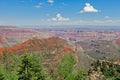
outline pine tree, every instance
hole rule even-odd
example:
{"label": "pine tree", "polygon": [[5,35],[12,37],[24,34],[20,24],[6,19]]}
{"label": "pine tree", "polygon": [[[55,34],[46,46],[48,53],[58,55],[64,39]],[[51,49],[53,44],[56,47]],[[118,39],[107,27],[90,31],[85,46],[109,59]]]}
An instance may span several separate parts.
{"label": "pine tree", "polygon": [[4,76],[1,72],[0,75],[0,80],[5,80]]}
{"label": "pine tree", "polygon": [[76,62],[72,54],[67,54],[63,56],[58,64],[58,70],[59,76],[63,79],[67,78],[67,77],[71,72],[72,74],[73,68]]}
{"label": "pine tree", "polygon": [[40,65],[38,57],[34,55],[30,54],[26,54],[23,56],[22,63],[19,67],[20,67],[20,68],[18,72],[18,78],[19,76],[18,80],[45,80],[45,77],[43,73],[42,74],[42,69]]}

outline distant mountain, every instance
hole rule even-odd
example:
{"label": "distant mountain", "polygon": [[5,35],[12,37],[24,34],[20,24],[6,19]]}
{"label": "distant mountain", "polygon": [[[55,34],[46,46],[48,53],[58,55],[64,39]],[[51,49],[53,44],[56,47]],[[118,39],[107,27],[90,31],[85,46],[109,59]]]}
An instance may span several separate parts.
{"label": "distant mountain", "polygon": [[4,40],[2,36],[0,36],[0,42],[1,44]]}
{"label": "distant mountain", "polygon": [[2,28],[18,28],[15,26],[0,26],[0,30]]}
{"label": "distant mountain", "polygon": [[33,29],[23,28],[16,27],[12,26],[0,26],[0,48],[5,47],[11,47],[18,44],[22,43],[26,41],[35,35],[39,38],[42,39],[40,38],[45,38],[55,35],[53,34],[52,34],[46,31],[47,32],[43,31],[38,31]]}
{"label": "distant mountain", "polygon": [[21,54],[25,52],[29,52],[42,51],[48,53],[52,53],[50,52],[55,53],[55,52],[59,53],[63,53],[62,52],[67,53],[71,52],[69,53],[74,53],[74,52],[71,47],[68,43],[66,43],[68,42],[58,37],[54,36],[55,37],[52,37],[44,39],[40,39],[34,38],[30,39],[25,42],[21,44],[19,44],[15,46],[8,48],[0,48],[0,52],[2,55],[2,51],[5,50],[6,50],[11,53],[17,53]]}
{"label": "distant mountain", "polygon": [[21,44],[19,44],[15,46],[8,48],[0,48],[0,54],[2,54],[6,51],[7,53],[12,54],[14,53],[15,54],[21,55],[27,52],[27,53],[31,54],[35,54],[42,55],[40,54],[44,55],[45,58],[42,64],[44,65],[42,66],[50,65],[55,66],[57,62],[62,56],[62,55],[67,54],[72,54],[76,60],[76,61],[78,60],[77,56],[74,51],[71,45],[69,45],[67,41],[63,39],[56,36],[52,36],[54,37],[51,37],[43,39],[38,39],[35,37],[28,40]]}
{"label": "distant mountain", "polygon": [[82,49],[83,47],[84,53],[85,53],[90,56],[96,59],[101,59],[108,58],[116,60],[120,59],[120,51],[119,53],[120,46],[117,44],[119,44],[119,40],[114,40],[116,41],[112,40],[114,41],[100,40],[93,40],[89,41],[80,41],[76,43],[79,45],[81,45]]}
{"label": "distant mountain", "polygon": [[120,46],[120,38],[119,38],[115,40],[115,43]]}

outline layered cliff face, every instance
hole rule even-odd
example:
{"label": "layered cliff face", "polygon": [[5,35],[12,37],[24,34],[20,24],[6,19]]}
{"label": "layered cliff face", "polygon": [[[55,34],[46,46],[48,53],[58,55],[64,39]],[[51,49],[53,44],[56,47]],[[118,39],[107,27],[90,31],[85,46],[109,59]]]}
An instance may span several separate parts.
{"label": "layered cliff face", "polygon": [[2,36],[0,36],[0,47],[3,47],[2,43],[4,40]]}
{"label": "layered cliff face", "polygon": [[115,40],[116,44],[120,45],[120,39],[119,38]]}
{"label": "layered cliff face", "polygon": [[119,41],[115,40],[111,41],[103,40],[92,40],[90,41],[80,41],[76,44],[83,46],[82,47],[85,53],[92,57],[96,59],[99,59],[110,58],[115,60],[120,59],[119,55],[120,56],[118,49],[119,51],[120,47],[118,44]]}
{"label": "layered cliff face", "polygon": [[14,46],[18,44],[20,44],[24,42],[29,39],[35,35],[39,38],[42,39],[43,38],[47,38],[55,35],[50,33],[51,32],[45,31],[44,30],[38,31],[33,29],[25,28],[21,28],[10,26],[0,26],[0,48],[5,47],[10,47]]}
{"label": "layered cliff face", "polygon": [[15,46],[8,48],[1,48],[0,50],[0,54],[2,54],[2,51],[6,50],[10,53],[21,53],[19,54],[26,52],[32,52],[39,51],[43,51],[47,53],[61,53],[59,52],[64,53],[62,52],[66,53],[70,53],[68,52],[73,53],[74,53],[73,48],[72,50],[72,46],[71,46],[67,43],[68,42],[58,37],[55,36],[53,37],[42,39],[32,38],[21,44],[19,44]]}
{"label": "layered cliff face", "polygon": [[13,45],[8,42],[10,40],[7,40],[7,38],[1,35],[0,36],[0,48],[5,47],[9,47],[9,45]]}

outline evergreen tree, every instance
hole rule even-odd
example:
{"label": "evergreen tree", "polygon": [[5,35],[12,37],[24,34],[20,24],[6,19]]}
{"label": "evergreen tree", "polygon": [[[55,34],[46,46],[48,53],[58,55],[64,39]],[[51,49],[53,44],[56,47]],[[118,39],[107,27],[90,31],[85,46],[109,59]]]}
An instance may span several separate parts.
{"label": "evergreen tree", "polygon": [[43,73],[42,74],[42,69],[40,65],[38,57],[34,55],[30,54],[26,54],[23,56],[22,63],[20,66],[20,68],[18,72],[18,78],[19,76],[18,80],[45,80],[45,77]]}
{"label": "evergreen tree", "polygon": [[61,79],[63,79],[67,78],[67,77],[71,72],[72,74],[73,68],[75,64],[76,63],[73,55],[71,54],[65,54],[61,59],[59,63],[58,64],[58,73]]}
{"label": "evergreen tree", "polygon": [[5,80],[4,76],[0,71],[0,80]]}
{"label": "evergreen tree", "polygon": [[4,50],[2,55],[0,57],[0,62],[1,60],[2,64],[4,64],[4,66],[5,70],[9,71],[10,67],[9,69],[10,65],[9,64],[10,60],[10,56],[7,51],[8,50]]}
{"label": "evergreen tree", "polygon": [[69,74],[65,80],[87,80],[87,71],[83,70],[76,70],[78,71],[74,71],[70,74]]}
{"label": "evergreen tree", "polygon": [[86,80],[87,78],[87,72],[84,70],[78,70],[76,76],[75,74],[75,79],[73,80]]}
{"label": "evergreen tree", "polygon": [[[0,71],[3,73],[1,75],[5,74],[4,75],[5,80],[16,80],[17,78],[16,72],[17,72],[16,68],[17,67],[19,67],[15,65],[17,65],[19,65],[15,63],[14,65],[14,61],[11,55],[15,55],[14,54],[10,54],[6,51],[8,50],[4,50],[2,55],[0,55]],[[15,68],[14,66],[15,66],[16,66]],[[17,60],[17,62],[18,62],[18,61]],[[1,79],[0,78],[0,80],[1,80]]]}

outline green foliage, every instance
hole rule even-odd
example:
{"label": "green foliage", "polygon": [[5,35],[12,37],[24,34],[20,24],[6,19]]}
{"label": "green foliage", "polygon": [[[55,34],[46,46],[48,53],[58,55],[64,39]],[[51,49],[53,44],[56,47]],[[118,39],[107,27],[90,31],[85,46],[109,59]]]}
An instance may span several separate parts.
{"label": "green foliage", "polygon": [[93,71],[97,71],[100,72],[101,71],[104,76],[105,76],[106,80],[120,80],[120,65],[114,64],[113,61],[109,60],[105,60],[101,61],[97,60],[99,61],[94,62],[92,66],[93,67]]}
{"label": "green foliage", "polygon": [[120,75],[119,77],[115,77],[114,80],[120,80]]}
{"label": "green foliage", "polygon": [[75,79],[73,80],[86,80],[87,76],[87,72],[84,70],[78,70],[76,76],[75,74]]}
{"label": "green foliage", "polygon": [[0,80],[5,80],[4,75],[4,74],[0,72]]}
{"label": "green foliage", "polygon": [[[5,77],[5,80],[16,80],[17,78],[16,71],[17,73],[16,69],[17,71],[18,66],[17,66],[19,63],[18,59],[15,63],[14,57],[13,59],[12,55],[14,54],[9,54],[6,50],[4,51],[3,52],[3,53],[0,57],[0,71],[1,69]],[[17,58],[17,57],[15,54],[14,56]],[[17,62],[17,63],[16,64],[16,62]]]}
{"label": "green foliage", "polygon": [[120,79],[120,71],[119,73],[120,66],[115,65],[117,66],[110,64],[109,65],[104,63],[101,69],[102,69],[102,71],[106,78],[114,78],[116,80]]}
{"label": "green foliage", "polygon": [[64,80],[87,80],[87,71],[83,70],[77,70],[79,71],[75,71],[68,75],[68,77]]}
{"label": "green foliage", "polygon": [[[76,63],[74,56],[71,54],[64,54],[60,60],[59,59],[58,64],[53,66],[42,68],[41,63],[42,65],[42,60],[47,56],[43,54],[45,53],[31,54],[16,55],[14,54],[8,54],[7,51],[4,51],[2,55],[0,57],[0,80],[87,80],[87,72],[84,70],[75,70],[74,67]],[[113,64],[113,61],[107,61],[103,60],[102,62],[99,60],[98,60],[91,65],[92,66],[91,71],[102,72],[102,75],[106,76],[104,80],[120,80],[120,65]],[[44,73],[43,70],[46,71],[47,77]]]}
{"label": "green foliage", "polygon": [[[40,66],[39,61],[41,63],[42,58],[40,57],[43,55],[36,55],[38,56],[32,55],[30,55],[26,54],[23,58],[22,56],[24,55],[21,55],[21,58],[20,55],[10,54],[5,50],[1,56],[0,54],[0,72],[1,70],[3,74],[2,73],[1,76],[2,79],[2,76],[4,74],[5,80],[17,80],[19,76],[20,79],[20,73],[18,76],[18,71],[23,70],[19,67],[21,66],[23,68],[22,64],[20,66],[20,62],[21,64],[22,62],[24,66],[24,62],[27,61],[28,58],[28,63],[32,64],[28,66],[32,67],[31,68],[31,71],[30,69],[31,73],[30,74],[34,75],[31,77],[35,77],[34,78],[34,80],[36,80],[40,78],[45,76],[40,76],[40,72],[38,71],[42,70]],[[24,57],[25,59],[26,60],[23,59]],[[38,76],[36,77],[33,76]],[[25,57],[26,55],[26,59]],[[43,75],[42,73],[41,75]]]}
{"label": "green foliage", "polygon": [[38,57],[34,55],[30,54],[25,54],[22,59],[22,64],[19,66],[20,68],[18,72],[18,76],[19,76],[18,80],[45,80],[45,77],[43,73],[42,74],[42,69],[40,65]]}
{"label": "green foliage", "polygon": [[102,71],[105,76],[108,77],[114,76],[114,67],[108,67],[105,63],[102,67]]}
{"label": "green foliage", "polygon": [[60,78],[65,79],[68,75],[72,73],[73,69],[74,66],[76,62],[72,54],[65,54],[59,62],[57,67],[58,69],[58,73],[60,76]]}
{"label": "green foliage", "polygon": [[3,64],[5,69],[7,70],[11,69],[8,67],[10,67],[9,62],[11,61],[8,53],[7,50],[4,50],[2,55],[0,56],[0,60],[2,64]]}
{"label": "green foliage", "polygon": [[75,78],[76,72],[73,72],[71,73],[67,76],[65,80],[75,80]]}

